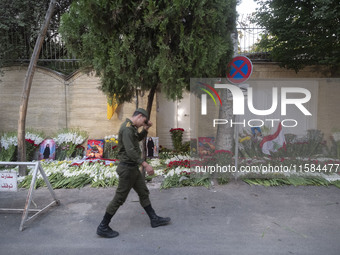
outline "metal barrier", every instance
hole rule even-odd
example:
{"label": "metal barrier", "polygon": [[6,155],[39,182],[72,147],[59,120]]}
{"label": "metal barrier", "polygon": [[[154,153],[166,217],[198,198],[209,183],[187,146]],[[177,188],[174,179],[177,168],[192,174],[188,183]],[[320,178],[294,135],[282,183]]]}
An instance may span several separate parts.
{"label": "metal barrier", "polygon": [[[18,209],[0,208],[0,213],[7,212],[23,212],[21,223],[19,229],[21,231],[23,230],[24,226],[25,223],[35,218],[40,214],[47,210],[49,208],[54,205],[60,205],[60,201],[57,199],[53,189],[40,163],[41,162],[0,162],[0,165],[14,165],[35,166],[34,171],[32,177],[30,188],[29,188],[27,197],[24,209]],[[35,184],[37,179],[38,172],[39,170],[53,198],[53,201],[41,209],[30,209],[30,206],[32,201]],[[27,217],[29,212],[35,212],[31,217]]]}

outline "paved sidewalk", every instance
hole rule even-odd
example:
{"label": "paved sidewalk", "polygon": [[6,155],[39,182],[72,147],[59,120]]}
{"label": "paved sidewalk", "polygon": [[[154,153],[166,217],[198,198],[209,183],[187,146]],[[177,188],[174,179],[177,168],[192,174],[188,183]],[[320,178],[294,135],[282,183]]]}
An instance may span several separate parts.
{"label": "paved sidewalk", "polygon": [[[172,224],[154,229],[150,227],[149,219],[139,204],[137,194],[132,190],[127,200],[114,217],[110,226],[121,234],[115,239],[100,238],[95,234],[96,228],[102,218],[107,204],[114,194],[115,188],[98,189],[92,188],[54,190],[62,205],[53,208],[26,225],[23,232],[18,231],[22,214],[0,214],[0,254],[31,254],[49,255],[58,254],[68,255],[107,254],[210,254],[275,254],[338,255],[340,250],[340,189],[333,187],[295,187],[291,186],[277,187],[250,186],[241,182],[233,182],[228,184],[207,189],[203,187],[190,187],[161,190],[157,187],[150,186],[151,200],[157,213],[162,216],[171,216]],[[22,190],[16,193],[0,192],[0,208],[23,208],[26,200],[27,190]],[[34,201],[40,208],[52,200],[47,188],[39,188],[34,195]]]}

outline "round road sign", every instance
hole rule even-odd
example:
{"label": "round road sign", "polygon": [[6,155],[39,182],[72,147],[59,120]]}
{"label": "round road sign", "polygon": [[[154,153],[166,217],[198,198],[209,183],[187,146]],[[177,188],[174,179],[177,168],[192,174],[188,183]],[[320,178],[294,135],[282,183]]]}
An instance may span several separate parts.
{"label": "round road sign", "polygon": [[238,56],[234,58],[233,58],[231,62],[228,65],[227,80],[234,84],[240,84],[248,80],[252,73],[252,69],[253,69],[252,63],[249,58],[248,58],[244,56]]}

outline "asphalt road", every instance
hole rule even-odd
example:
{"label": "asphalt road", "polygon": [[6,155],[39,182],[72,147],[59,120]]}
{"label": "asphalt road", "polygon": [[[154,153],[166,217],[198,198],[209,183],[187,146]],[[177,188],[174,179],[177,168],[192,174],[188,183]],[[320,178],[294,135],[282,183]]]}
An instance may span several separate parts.
{"label": "asphalt road", "polygon": [[[65,255],[110,254],[230,254],[277,254],[340,255],[340,189],[333,187],[295,187],[291,186],[275,187],[250,186],[241,182],[233,182],[226,185],[216,186],[210,189],[202,187],[189,187],[160,190],[156,184],[150,184],[151,200],[154,208],[160,216],[170,216],[173,222],[167,226],[151,229],[149,219],[138,201],[138,197],[134,191],[131,192],[125,204],[120,208],[110,224],[112,228],[120,233],[119,237],[112,239],[99,238],[95,233],[104,213],[107,204],[115,192],[115,188],[98,189],[86,187],[82,189],[54,190],[61,203],[25,225],[24,231],[20,232],[21,214],[0,213],[0,254],[8,255],[13,254],[41,254],[46,255],[61,254]],[[0,208],[24,208],[28,190],[21,190],[15,193],[0,192]],[[40,208],[53,200],[47,188],[40,188],[34,192],[34,203]]]}

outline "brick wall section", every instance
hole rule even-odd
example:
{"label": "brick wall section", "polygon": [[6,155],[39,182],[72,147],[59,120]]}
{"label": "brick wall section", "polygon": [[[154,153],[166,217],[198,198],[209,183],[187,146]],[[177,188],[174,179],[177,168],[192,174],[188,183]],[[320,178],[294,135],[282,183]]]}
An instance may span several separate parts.
{"label": "brick wall section", "polygon": [[287,78],[320,78],[318,92],[318,105],[317,128],[323,132],[325,140],[329,140],[329,138],[335,130],[340,130],[340,105],[339,101],[340,93],[340,78],[328,78],[332,76],[330,71],[325,66],[324,68],[311,66],[312,67],[307,67],[297,73],[293,70],[289,70],[279,67],[279,65],[274,63],[256,63],[253,67],[252,79],[264,79]]}
{"label": "brick wall section", "polygon": [[[26,121],[26,128],[30,127],[39,129],[43,131],[47,134],[51,134],[56,129],[64,127],[66,123],[65,114],[65,99],[64,94],[63,79],[49,71],[41,69],[36,70],[30,93]],[[16,131],[17,129],[23,84],[27,69],[26,67],[13,67],[4,69],[5,75],[1,77],[0,88],[0,131]]]}
{"label": "brick wall section", "polygon": [[[107,120],[107,116],[106,112],[107,108],[105,95],[97,88],[100,84],[100,79],[93,73],[86,74],[80,72],[76,73],[69,79],[65,81],[64,77],[49,70],[37,68],[34,77],[31,89],[26,120],[26,128],[30,127],[42,131],[48,136],[52,137],[57,131],[67,127],[70,128],[79,128],[89,132],[89,139],[101,139],[108,135],[117,134],[121,124],[126,118],[131,116],[136,107],[135,102],[127,103],[120,105],[111,120]],[[23,84],[27,69],[27,67],[10,67],[2,69],[5,73],[0,82],[0,132],[16,131],[17,129]],[[156,100],[154,100],[155,104],[151,116],[151,121],[155,124],[149,131],[150,136],[156,136],[156,112],[155,110]],[[146,108],[147,98],[147,94],[143,97],[139,97],[139,107]]]}
{"label": "brick wall section", "polygon": [[263,79],[286,78],[326,78],[331,77],[331,73],[330,72],[327,68],[315,67],[313,66],[304,68],[297,73],[293,70],[288,70],[284,68],[282,68],[276,63],[271,63],[267,62],[269,63],[253,63],[253,71],[251,77],[251,79]]}
{"label": "brick wall section", "polygon": [[329,140],[329,138],[335,130],[340,131],[340,99],[339,101],[340,95],[340,79],[334,80],[326,79],[321,82],[319,86],[318,115],[317,124],[318,122],[318,129],[322,131],[325,139]]}
{"label": "brick wall section", "polygon": [[[93,73],[86,74],[79,72],[67,79],[59,74],[37,67],[34,77],[29,101],[26,126],[44,131],[49,137],[61,129],[66,127],[70,128],[75,127],[88,131],[92,139],[102,138],[107,135],[117,134],[120,124],[134,112],[136,102],[126,103],[120,106],[110,121],[106,119],[106,99],[104,94],[96,88],[100,85],[100,79]],[[27,66],[4,67],[5,74],[0,80],[0,131],[16,131],[18,121],[23,83],[27,70]],[[339,116],[340,106],[338,99],[340,92],[340,79],[325,79],[319,83],[318,96],[318,106],[317,127],[325,134],[325,138],[329,138],[334,129],[340,129],[340,120]],[[178,104],[178,102],[165,102],[166,99],[158,94],[154,101],[151,120],[154,124],[149,132],[150,136],[159,136],[161,146],[172,147],[168,129],[175,126],[176,116],[176,107],[169,107],[173,104]],[[294,70],[287,70],[274,63],[254,63],[251,79],[308,78],[325,78],[330,77],[331,73],[324,68],[307,67],[296,74]],[[146,107],[147,93],[139,98],[139,107]],[[170,122],[160,125],[160,130],[157,129],[156,114],[158,114],[157,122]]]}

